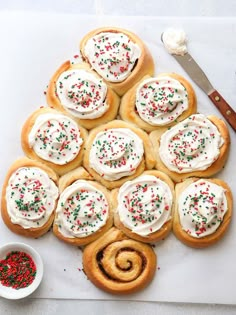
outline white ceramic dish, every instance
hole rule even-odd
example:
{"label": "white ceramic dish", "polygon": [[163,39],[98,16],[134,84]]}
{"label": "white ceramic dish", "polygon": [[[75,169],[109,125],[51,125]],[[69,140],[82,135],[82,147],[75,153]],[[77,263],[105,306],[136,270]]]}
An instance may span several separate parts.
{"label": "white ceramic dish", "polygon": [[37,272],[34,280],[28,287],[19,289],[17,290],[10,287],[3,286],[0,282],[0,296],[5,298],[8,299],[21,299],[28,296],[35,291],[38,287],[42,279],[43,275],[43,263],[41,257],[38,252],[28,245],[27,245],[23,243],[8,243],[0,248],[0,260],[4,259],[9,252],[14,251],[20,251],[30,255],[35,263]]}

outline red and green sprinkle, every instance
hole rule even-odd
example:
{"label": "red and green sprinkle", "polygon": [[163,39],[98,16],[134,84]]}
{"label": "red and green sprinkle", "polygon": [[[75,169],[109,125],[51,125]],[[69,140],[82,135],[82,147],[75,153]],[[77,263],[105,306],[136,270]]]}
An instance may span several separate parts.
{"label": "red and green sprinkle", "polygon": [[10,287],[17,290],[19,289],[28,287],[34,280],[37,272],[35,264],[31,256],[26,253],[19,251],[12,251],[7,254],[5,259],[0,261],[0,281],[3,286]]}

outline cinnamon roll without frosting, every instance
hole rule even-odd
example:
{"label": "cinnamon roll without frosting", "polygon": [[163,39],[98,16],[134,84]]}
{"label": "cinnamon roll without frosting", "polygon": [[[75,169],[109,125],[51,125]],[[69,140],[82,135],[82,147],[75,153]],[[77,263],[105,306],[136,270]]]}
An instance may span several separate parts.
{"label": "cinnamon roll without frosting", "polygon": [[156,265],[157,261],[156,256],[151,246],[128,238],[124,233],[115,228],[112,228],[100,238],[86,247],[83,253],[83,264],[84,270],[90,281],[99,288],[113,294],[129,294],[141,290],[149,284],[153,278],[156,270]]}

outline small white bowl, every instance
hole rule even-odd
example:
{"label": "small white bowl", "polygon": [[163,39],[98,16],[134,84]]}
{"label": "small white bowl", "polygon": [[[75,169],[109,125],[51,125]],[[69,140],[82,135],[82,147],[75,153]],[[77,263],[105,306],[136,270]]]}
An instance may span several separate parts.
{"label": "small white bowl", "polygon": [[26,288],[14,289],[10,287],[3,286],[0,281],[0,296],[5,298],[8,299],[20,299],[26,297],[35,291],[39,285],[42,279],[43,275],[43,263],[41,258],[37,251],[28,245],[27,245],[23,243],[8,243],[0,248],[0,260],[5,259],[6,255],[10,252],[15,251],[19,251],[24,252],[30,255],[32,258],[36,266],[36,275],[34,281],[27,287]]}

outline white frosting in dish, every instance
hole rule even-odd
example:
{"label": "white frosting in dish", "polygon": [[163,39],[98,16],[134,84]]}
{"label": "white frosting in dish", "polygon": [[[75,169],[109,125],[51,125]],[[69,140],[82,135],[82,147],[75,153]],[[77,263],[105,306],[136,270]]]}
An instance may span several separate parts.
{"label": "white frosting in dish", "polygon": [[167,130],[161,137],[160,141],[159,154],[162,161],[169,170],[179,173],[186,173],[194,171],[204,170],[211,166],[217,159],[220,153],[220,147],[223,145],[224,141],[216,126],[202,114],[195,114]]}
{"label": "white frosting in dish", "polygon": [[171,212],[173,196],[169,186],[163,181],[152,175],[141,175],[141,176],[131,181],[127,182],[120,187],[118,195],[118,206],[117,210],[121,221],[124,225],[126,227],[135,233],[142,236],[146,236],[159,230],[171,217]]}
{"label": "white frosting in dish", "polygon": [[106,104],[105,100],[107,92],[107,87],[105,83],[90,72],[83,69],[74,69],[63,72],[59,77],[56,83],[56,93],[61,103],[66,110],[72,115],[81,119],[94,119],[100,117],[107,111],[109,106]]}
{"label": "white frosting in dish", "polygon": [[39,157],[43,159],[59,165],[64,165],[71,161],[79,154],[80,150],[83,140],[80,136],[80,131],[77,124],[70,118],[64,115],[60,114],[48,113],[39,115],[36,119],[35,122],[28,136],[29,145],[35,152]]}
{"label": "white frosting in dish", "polygon": [[61,193],[56,211],[56,217],[55,222],[58,226],[60,233],[64,236],[68,238],[81,238],[86,237],[98,231],[101,227],[105,225],[109,214],[109,207],[108,203],[104,194],[91,184],[83,180],[78,180],[69,186]]}
{"label": "white frosting in dish", "polygon": [[181,115],[188,107],[188,95],[185,87],[178,81],[168,76],[159,76],[155,78],[149,78],[143,81],[138,87],[136,93],[136,107],[140,118],[149,124],[155,126],[159,126],[163,125],[168,124],[173,121]]}
{"label": "white frosting in dish", "polygon": [[125,176],[132,175],[141,162],[143,158],[144,150],[143,145],[143,141],[134,132],[127,128],[113,128],[98,133],[94,140],[90,151],[89,158],[89,163],[91,168],[92,168],[105,179],[111,181],[119,179]]}
{"label": "white frosting in dish", "polygon": [[184,230],[192,237],[200,238],[209,235],[213,233],[217,230],[220,225],[227,210],[227,201],[224,188],[214,183],[212,183],[204,179],[201,179],[191,184],[180,194],[178,202],[178,209],[181,225]]}
{"label": "white frosting in dish", "polygon": [[112,82],[120,82],[125,80],[129,76],[135,65],[135,63],[141,55],[141,50],[139,46],[135,43],[126,35],[122,33],[110,32],[102,32],[89,39],[86,44],[84,48],[84,53],[92,67],[94,69],[106,80]]}
{"label": "white frosting in dish", "polygon": [[58,189],[54,182],[51,180],[46,172],[36,167],[21,167],[14,172],[9,179],[7,188],[6,189],[6,196],[7,210],[12,223],[17,224],[26,229],[31,228],[38,228],[42,226],[47,222],[53,211],[55,206],[58,195]]}
{"label": "white frosting in dish", "polygon": [[162,40],[164,44],[165,47],[170,54],[181,55],[183,55],[187,53],[187,45],[186,47],[187,40],[185,32],[182,30],[175,29],[169,28],[171,29],[167,29],[162,35]]}

